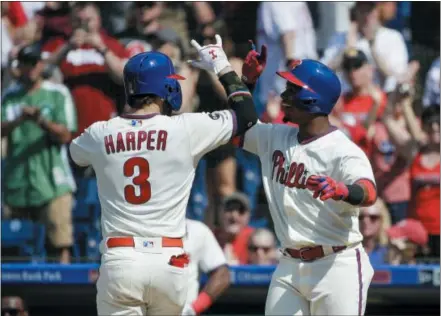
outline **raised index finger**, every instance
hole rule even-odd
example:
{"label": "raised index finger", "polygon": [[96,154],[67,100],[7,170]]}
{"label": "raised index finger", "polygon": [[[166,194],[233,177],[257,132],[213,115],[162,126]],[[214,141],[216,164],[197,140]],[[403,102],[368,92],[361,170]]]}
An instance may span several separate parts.
{"label": "raised index finger", "polygon": [[196,40],[192,39],[190,43],[193,47],[195,47],[198,51],[202,49],[202,48]]}
{"label": "raised index finger", "polygon": [[216,41],[216,45],[220,46],[221,48],[222,46],[222,40],[220,36],[221,35],[216,34],[215,37]]}

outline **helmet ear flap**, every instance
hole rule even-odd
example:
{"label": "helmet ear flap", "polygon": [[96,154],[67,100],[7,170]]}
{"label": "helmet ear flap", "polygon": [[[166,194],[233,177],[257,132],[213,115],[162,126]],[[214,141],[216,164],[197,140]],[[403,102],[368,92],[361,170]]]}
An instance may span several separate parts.
{"label": "helmet ear flap", "polygon": [[178,81],[178,80],[171,78],[166,78],[164,84],[165,84],[164,88],[165,90],[166,100],[171,106],[173,111],[178,111],[180,108],[182,104],[182,94],[181,87]]}

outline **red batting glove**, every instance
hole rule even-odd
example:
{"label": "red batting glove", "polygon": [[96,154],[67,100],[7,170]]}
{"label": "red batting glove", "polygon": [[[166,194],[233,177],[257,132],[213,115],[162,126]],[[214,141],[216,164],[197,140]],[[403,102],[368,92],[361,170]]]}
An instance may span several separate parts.
{"label": "red batting glove", "polygon": [[249,40],[251,47],[251,51],[247,55],[244,61],[242,68],[242,80],[247,84],[255,84],[257,80],[263,71],[266,65],[267,57],[267,49],[266,45],[262,45],[260,53],[256,51],[255,45],[252,40]]}
{"label": "red batting glove", "polygon": [[336,201],[343,200],[347,198],[349,193],[346,185],[342,182],[338,182],[331,178],[326,176],[319,176],[313,175],[308,178],[306,185],[308,189],[314,192],[313,196],[314,200],[320,196],[320,200],[323,201],[327,200],[331,198]]}

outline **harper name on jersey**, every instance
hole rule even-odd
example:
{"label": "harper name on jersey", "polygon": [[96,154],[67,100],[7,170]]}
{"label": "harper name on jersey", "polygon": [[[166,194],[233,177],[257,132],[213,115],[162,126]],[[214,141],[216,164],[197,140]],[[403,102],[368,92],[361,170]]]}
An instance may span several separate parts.
{"label": "harper name on jersey", "polygon": [[141,130],[141,131],[121,133],[122,132],[117,133],[115,139],[112,134],[108,135],[104,137],[104,143],[105,149],[107,154],[111,154],[123,152],[128,151],[140,151],[141,149],[145,149],[149,151],[158,150],[165,151],[166,149],[168,132],[164,130],[151,130],[147,131]]}

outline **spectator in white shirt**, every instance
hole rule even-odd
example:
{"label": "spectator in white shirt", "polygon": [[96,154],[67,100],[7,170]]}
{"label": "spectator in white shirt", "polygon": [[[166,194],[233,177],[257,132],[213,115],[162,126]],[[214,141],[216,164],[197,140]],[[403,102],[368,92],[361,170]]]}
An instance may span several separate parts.
{"label": "spectator in white shirt", "polygon": [[[190,259],[188,277],[189,286],[187,294],[187,303],[182,313],[183,316],[197,315],[208,309],[211,305],[230,285],[230,275],[225,256],[212,231],[203,223],[198,221],[186,219],[186,229],[187,233],[184,239],[184,248]],[[206,284],[199,294],[199,271],[208,274],[208,279]]]}
{"label": "spectator in white shirt", "polygon": [[[366,2],[357,2],[350,12],[351,20],[350,28],[348,32],[338,33],[333,36],[321,60],[325,64],[337,71],[341,70],[341,61],[345,50],[349,48],[357,48],[365,53],[370,63],[375,66],[375,82],[381,86],[385,92],[392,92],[395,88],[397,80],[406,72],[408,61],[408,52],[403,37],[398,31],[385,27],[381,25],[377,6],[375,2]],[[347,92],[350,88],[344,78],[340,75],[342,83],[342,92]]]}
{"label": "spectator in white shirt", "polygon": [[440,58],[438,57],[432,64],[427,74],[425,84],[423,98],[423,105],[425,108],[433,104],[440,104]]}
{"label": "spectator in white shirt", "polygon": [[259,101],[264,105],[271,90],[279,94],[284,90],[286,84],[284,80],[276,75],[276,71],[285,71],[293,60],[309,58],[313,59],[317,59],[316,44],[316,37],[311,16],[306,2],[262,2],[258,9],[257,32],[257,43],[260,48],[262,44],[266,44],[268,48],[268,57],[266,67],[259,80]]}

